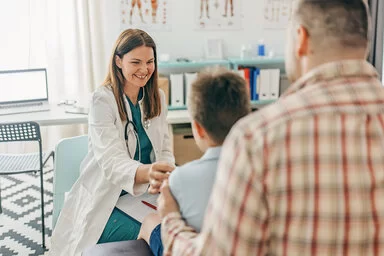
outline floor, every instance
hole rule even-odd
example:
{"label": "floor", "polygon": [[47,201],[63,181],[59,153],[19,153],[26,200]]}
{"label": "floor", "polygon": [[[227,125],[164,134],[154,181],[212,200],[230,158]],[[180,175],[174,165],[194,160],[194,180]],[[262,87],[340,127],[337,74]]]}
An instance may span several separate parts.
{"label": "floor", "polygon": [[[41,225],[40,192],[40,180],[38,174],[18,174],[20,175],[0,176],[1,194],[3,212],[0,216],[0,255],[7,256],[19,255],[23,256],[32,255],[30,256],[44,255],[45,250],[42,248]],[[53,168],[48,166],[44,172],[44,189],[46,237],[46,244],[49,249],[49,237],[51,234],[51,220],[53,205],[52,189],[53,179]]]}

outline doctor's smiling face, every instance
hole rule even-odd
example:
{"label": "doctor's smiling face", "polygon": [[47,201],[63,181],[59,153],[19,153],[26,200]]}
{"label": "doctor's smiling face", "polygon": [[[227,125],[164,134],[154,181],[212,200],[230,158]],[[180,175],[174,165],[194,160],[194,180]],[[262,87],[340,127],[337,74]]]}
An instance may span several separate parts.
{"label": "doctor's smiling face", "polygon": [[126,29],[121,33],[116,41],[110,58],[108,72],[103,85],[112,89],[118,108],[121,120],[126,120],[125,97],[129,98],[133,104],[137,103],[140,88],[144,93],[145,97],[142,98],[142,107],[145,120],[151,119],[160,115],[161,111],[160,91],[158,85],[158,80],[157,65],[156,61],[157,57],[156,44],[150,35],[144,31],[139,29]]}
{"label": "doctor's smiling face", "polygon": [[115,60],[117,65],[121,70],[125,80],[124,86],[130,88],[138,87],[139,88],[145,86],[153,74],[155,69],[155,58],[153,48],[144,45],[135,48],[125,54],[120,58],[117,54]]}

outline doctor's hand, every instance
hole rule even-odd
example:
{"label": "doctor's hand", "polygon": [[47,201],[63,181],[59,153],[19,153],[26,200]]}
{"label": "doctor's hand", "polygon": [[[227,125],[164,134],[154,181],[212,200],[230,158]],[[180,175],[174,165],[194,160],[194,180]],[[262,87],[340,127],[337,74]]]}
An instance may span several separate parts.
{"label": "doctor's hand", "polygon": [[175,168],[176,167],[166,162],[156,162],[152,164],[151,165],[148,175],[149,177],[149,182],[150,186],[148,190],[149,193],[154,194],[158,193],[160,192],[160,188],[164,180],[167,180],[170,174]]}
{"label": "doctor's hand", "polygon": [[166,179],[161,187],[160,192],[161,192],[157,200],[158,205],[157,209],[158,213],[162,219],[169,214],[173,212],[179,212],[179,206],[172,194],[169,187],[168,181]]}

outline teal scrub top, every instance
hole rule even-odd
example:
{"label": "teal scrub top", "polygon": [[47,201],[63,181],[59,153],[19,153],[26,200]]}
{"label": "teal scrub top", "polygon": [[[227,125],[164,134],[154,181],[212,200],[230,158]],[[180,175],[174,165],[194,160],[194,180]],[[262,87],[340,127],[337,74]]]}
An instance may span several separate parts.
{"label": "teal scrub top", "polygon": [[[143,164],[151,164],[150,156],[152,149],[152,145],[142,124],[141,119],[141,112],[139,104],[134,105],[128,97],[127,96],[128,102],[129,102],[132,114],[132,120],[130,120],[134,123],[139,139],[138,143],[140,143],[141,153],[141,161],[139,161]],[[136,147],[135,156],[134,155],[134,160],[139,160],[139,147]],[[143,96],[142,90],[141,89],[140,92],[138,96],[138,102]]]}

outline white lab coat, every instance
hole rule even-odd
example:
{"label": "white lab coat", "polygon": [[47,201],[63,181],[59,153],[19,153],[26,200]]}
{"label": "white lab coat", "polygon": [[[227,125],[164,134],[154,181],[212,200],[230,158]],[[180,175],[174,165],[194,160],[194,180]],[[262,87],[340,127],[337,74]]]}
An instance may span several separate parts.
{"label": "white lab coat", "polygon": [[[135,185],[134,181],[137,168],[142,164],[130,158],[127,149],[124,132],[126,121],[122,122],[119,116],[117,104],[110,87],[101,86],[93,94],[89,115],[88,146],[89,151],[82,163],[80,169],[81,174],[69,193],[52,235],[50,255],[59,256],[65,256],[80,255],[85,248],[96,244],[114,208],[122,189],[133,195],[139,195],[147,191],[148,184]],[[161,105],[162,109],[160,116],[151,119],[149,127],[144,126],[153,147],[153,153],[150,160],[157,161],[163,160],[174,164],[174,157],[172,152],[166,119],[167,113],[167,106],[164,93],[160,90]],[[137,142],[135,137],[132,133],[128,140],[128,146],[131,152],[135,152]],[[130,120],[132,120],[129,102],[125,99],[125,104]],[[142,100],[138,103],[142,106]]]}

